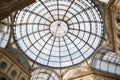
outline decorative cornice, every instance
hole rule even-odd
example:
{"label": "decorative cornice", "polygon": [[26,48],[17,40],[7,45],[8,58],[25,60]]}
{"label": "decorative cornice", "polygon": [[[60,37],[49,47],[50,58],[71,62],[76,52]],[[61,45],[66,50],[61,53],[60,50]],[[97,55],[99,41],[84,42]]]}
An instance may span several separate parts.
{"label": "decorative cornice", "polygon": [[25,6],[29,5],[37,0],[3,0],[1,1],[0,2],[0,20],[4,19],[6,17],[12,13],[13,12],[20,9],[25,7]]}

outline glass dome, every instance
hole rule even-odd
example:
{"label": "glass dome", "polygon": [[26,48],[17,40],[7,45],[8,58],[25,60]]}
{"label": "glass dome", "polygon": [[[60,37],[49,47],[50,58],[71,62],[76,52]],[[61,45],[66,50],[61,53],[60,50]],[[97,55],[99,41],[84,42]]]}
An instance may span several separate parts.
{"label": "glass dome", "polygon": [[9,17],[7,18],[6,18],[0,21],[0,46],[1,48],[5,48],[8,42],[10,34],[10,17]]}
{"label": "glass dome", "polygon": [[32,76],[30,80],[59,80],[58,76],[52,71],[51,71],[47,69],[38,69],[40,68],[37,69],[32,72]]}
{"label": "glass dome", "polygon": [[38,0],[37,2],[25,8],[18,11],[15,18],[14,27],[14,36],[19,48],[31,59],[35,62],[36,62],[43,65],[56,68],[61,68],[71,66],[80,63],[90,57],[99,46],[101,42],[103,35],[103,22],[101,14],[99,10],[95,4],[90,0]]}

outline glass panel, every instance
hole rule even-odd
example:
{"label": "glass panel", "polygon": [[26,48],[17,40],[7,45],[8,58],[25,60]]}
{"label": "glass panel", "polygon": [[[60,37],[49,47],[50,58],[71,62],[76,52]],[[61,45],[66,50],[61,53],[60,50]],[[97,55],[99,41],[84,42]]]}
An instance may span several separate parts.
{"label": "glass panel", "polygon": [[116,70],[116,74],[120,75],[120,66],[117,66]]}
{"label": "glass panel", "polygon": [[101,64],[101,70],[102,70],[107,72],[108,70],[108,66],[109,66],[108,62],[104,61],[102,61]]}
{"label": "glass panel", "polygon": [[110,73],[114,73],[115,74],[116,65],[111,63],[110,65],[109,63],[109,69],[108,69]]}
{"label": "glass panel", "polygon": [[101,65],[101,61],[98,59],[96,59],[96,60],[93,67],[99,70]]}

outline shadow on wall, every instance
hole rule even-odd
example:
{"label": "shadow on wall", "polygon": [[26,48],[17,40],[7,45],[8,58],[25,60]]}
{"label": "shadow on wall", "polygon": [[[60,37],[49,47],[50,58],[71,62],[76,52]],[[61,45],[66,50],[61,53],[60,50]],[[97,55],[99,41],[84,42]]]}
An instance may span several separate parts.
{"label": "shadow on wall", "polygon": [[0,77],[0,80],[8,80],[6,78],[2,77]]}

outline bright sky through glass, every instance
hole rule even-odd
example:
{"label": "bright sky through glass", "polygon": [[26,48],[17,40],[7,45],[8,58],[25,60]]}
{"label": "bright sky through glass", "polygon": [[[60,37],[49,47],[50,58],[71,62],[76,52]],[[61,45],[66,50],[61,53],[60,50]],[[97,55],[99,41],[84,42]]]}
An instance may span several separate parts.
{"label": "bright sky through glass", "polygon": [[98,71],[103,71],[114,74],[119,75],[120,75],[120,55],[119,57],[116,53],[109,51],[105,54],[104,54],[100,53],[102,54],[99,53],[96,55],[94,60],[93,61],[92,67],[95,69],[100,70]]}
{"label": "bright sky through glass", "polygon": [[110,1],[108,0],[98,0],[105,3],[108,3]]}
{"label": "bright sky through glass", "polygon": [[101,42],[103,35],[103,21],[100,13],[96,6],[89,0],[40,0],[35,3],[17,12],[14,24],[14,36],[16,40],[18,45],[25,54],[35,62],[39,63],[46,66],[58,68],[71,66],[79,63],[87,59],[99,46]]}
{"label": "bright sky through glass", "polygon": [[0,21],[0,47],[5,48],[8,42],[10,34],[10,27],[9,22],[9,18],[6,18]]}
{"label": "bright sky through glass", "polygon": [[36,69],[36,71],[35,69],[33,73],[32,71],[32,76],[30,80],[59,80],[58,76],[56,74],[49,70],[45,69]]}

